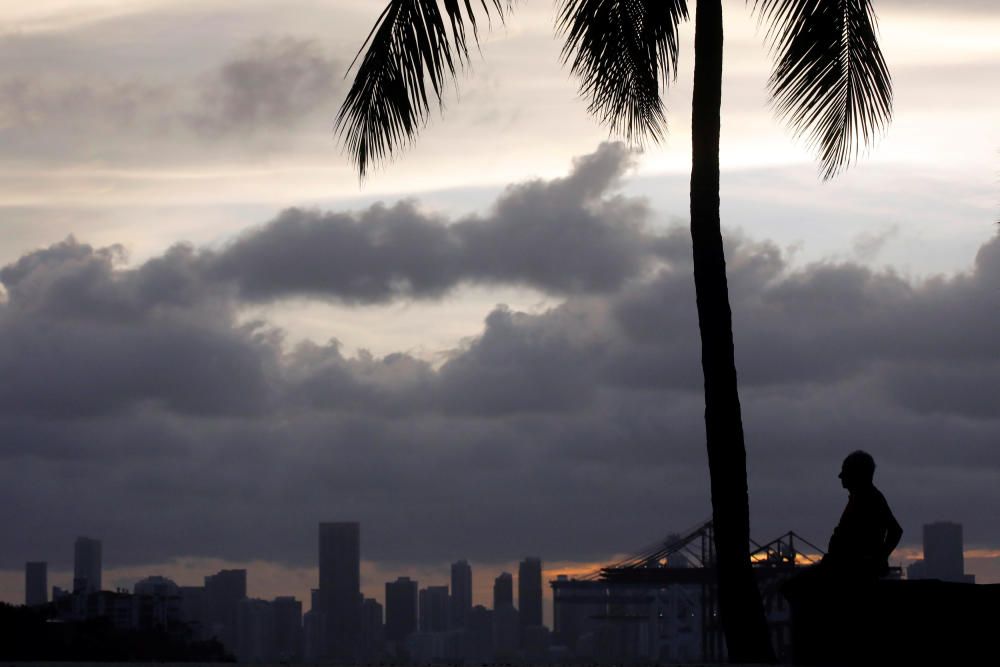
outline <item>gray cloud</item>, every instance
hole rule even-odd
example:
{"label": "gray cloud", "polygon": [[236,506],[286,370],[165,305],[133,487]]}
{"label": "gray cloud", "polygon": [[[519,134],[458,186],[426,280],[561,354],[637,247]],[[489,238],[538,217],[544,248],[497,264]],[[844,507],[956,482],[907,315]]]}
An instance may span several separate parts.
{"label": "gray cloud", "polygon": [[0,271],[8,297],[0,312],[0,365],[7,380],[0,389],[0,414],[65,418],[112,413],[151,402],[171,411],[193,414],[248,414],[265,410],[270,390],[268,372],[276,361],[274,346],[267,331],[251,326],[237,326],[234,305],[210,289],[193,289],[184,276],[189,254],[180,247],[134,271],[114,271],[121,248],[94,249],[72,239],[28,255]]}
{"label": "gray cloud", "polygon": [[858,235],[855,239],[853,245],[853,253],[858,260],[863,263],[870,263],[880,252],[884,246],[899,234],[899,226],[894,224],[881,230],[875,231],[868,231]]}
{"label": "gray cloud", "polygon": [[[104,536],[108,563],[143,563],[186,554],[313,563],[317,520],[361,519],[365,555],[376,560],[436,563],[455,557],[501,562],[535,552],[548,560],[602,558],[693,523],[708,514],[697,330],[685,230],[650,233],[643,204],[608,192],[628,156],[605,146],[564,179],[513,186],[486,215],[447,224],[409,204],[350,214],[290,213],[215,253],[182,246],[132,269],[122,266],[120,248],[99,249],[71,240],[28,254],[0,270],[8,294],[0,309],[0,522],[6,525],[0,567],[11,568],[38,556],[65,564],[74,534]],[[879,463],[878,479],[914,544],[922,522],[943,518],[963,521],[970,545],[999,545],[1000,408],[994,388],[1000,384],[1000,235],[983,245],[968,272],[918,283],[845,261],[793,266],[774,244],[731,235],[727,249],[748,442],[755,536],[765,540],[791,528],[823,543],[845,499],[835,476],[841,456],[858,446],[871,450]],[[245,299],[332,294],[358,303],[440,294],[456,280],[527,283],[566,296],[562,303],[536,315],[499,307],[486,317],[482,331],[437,367],[405,354],[347,356],[337,344],[304,343],[287,352],[267,323],[240,324]],[[578,234],[594,233],[612,248],[609,264],[592,275],[570,262],[560,279],[523,257],[529,248],[558,266],[555,242],[538,229],[545,221],[567,236],[582,258],[595,251]],[[282,275],[295,258],[306,265],[324,249],[339,262],[334,276]],[[483,236],[517,259],[483,266]]]}
{"label": "gray cloud", "polygon": [[162,113],[164,106],[174,102],[175,92],[168,87],[152,85],[134,81],[68,82],[62,84],[22,78],[9,78],[0,83],[2,94],[0,109],[4,122],[4,133],[26,133],[38,135],[57,129],[76,131],[99,128],[109,130],[116,127],[125,131],[133,128],[147,131],[153,124],[170,122]]}
{"label": "gray cloud", "polygon": [[379,204],[355,214],[290,209],[262,228],[252,231],[214,256],[205,255],[206,272],[215,279],[235,282],[244,298],[267,301],[298,293],[357,303],[375,303],[401,298],[436,298],[463,282],[522,284],[560,293],[609,291],[642,274],[650,260],[668,251],[662,240],[650,234],[643,224],[650,214],[644,202],[614,195],[614,188],[631,163],[631,154],[619,143],[605,143],[593,154],[579,159],[568,177],[547,182],[535,181],[508,187],[485,216],[470,217],[452,223],[420,211],[414,203]]}
{"label": "gray cloud", "polygon": [[121,78],[92,73],[58,77],[43,72],[32,75],[12,75],[0,80],[0,144],[8,155],[28,159],[66,156],[148,158],[150,147],[155,147],[160,158],[181,151],[218,151],[217,143],[238,140],[237,147],[249,140],[264,140],[277,131],[284,136],[310,119],[329,118],[342,84],[342,65],[325,53],[314,40],[289,37],[256,39],[230,59],[191,78],[174,73],[170,78],[156,76]]}
{"label": "gray cloud", "polygon": [[286,128],[321,110],[330,115],[330,105],[339,91],[343,76],[342,65],[326,56],[315,41],[286,37],[276,40],[259,39],[242,55],[225,64],[206,81],[201,92],[200,108],[190,113],[189,122],[197,129],[207,135],[243,134],[273,127]]}

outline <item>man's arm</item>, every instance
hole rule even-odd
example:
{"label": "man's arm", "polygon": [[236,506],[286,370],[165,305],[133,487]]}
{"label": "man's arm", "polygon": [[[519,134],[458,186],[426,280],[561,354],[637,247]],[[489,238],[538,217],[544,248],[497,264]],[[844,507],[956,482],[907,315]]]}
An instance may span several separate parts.
{"label": "man's arm", "polygon": [[892,513],[887,506],[887,522],[885,539],[884,544],[884,556],[887,560],[899,543],[903,533],[902,528]]}

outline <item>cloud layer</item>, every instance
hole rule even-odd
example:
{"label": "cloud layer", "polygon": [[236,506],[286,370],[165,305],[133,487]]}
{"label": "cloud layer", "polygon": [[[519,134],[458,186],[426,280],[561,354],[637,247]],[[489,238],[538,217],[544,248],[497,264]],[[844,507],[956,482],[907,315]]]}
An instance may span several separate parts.
{"label": "cloud layer", "polygon": [[669,249],[642,227],[649,212],[642,202],[607,195],[630,165],[630,155],[618,144],[605,144],[591,155],[578,159],[570,176],[546,182],[534,181],[508,187],[487,214],[449,223],[435,215],[422,213],[413,201],[374,206],[355,214],[290,209],[261,229],[253,230],[215,256],[204,256],[205,271],[215,279],[234,281],[244,299],[267,300],[304,294],[355,303],[378,303],[400,298],[435,298],[462,283],[519,284],[557,293],[612,291],[640,274],[648,260]]}
{"label": "cloud layer", "polygon": [[[0,520],[6,527],[0,569],[42,556],[58,563],[77,533],[102,535],[109,562],[160,562],[174,555],[312,563],[316,521],[362,520],[365,556],[379,562],[508,561],[532,552],[550,560],[585,560],[627,550],[702,519],[709,514],[697,328],[686,230],[654,231],[646,204],[616,191],[631,158],[621,146],[609,144],[578,160],[566,178],[511,185],[483,215],[452,221],[410,202],[347,213],[292,209],[227,245],[213,250],[179,246],[136,267],[127,266],[120,247],[96,248],[71,239],[25,255],[0,270],[7,297],[0,308]],[[999,545],[1000,413],[1000,236],[984,244],[966,273],[919,282],[845,261],[795,267],[772,242],[730,237],[727,253],[748,440],[755,536],[766,540],[791,528],[823,543],[845,499],[835,476],[842,455],[861,446],[880,462],[879,482],[908,532],[903,542],[918,543],[920,523],[945,518],[964,522],[970,545]],[[499,306],[486,316],[481,333],[436,365],[407,353],[346,355],[337,342],[284,346],[282,332],[268,322],[244,322],[240,315],[251,304],[295,297],[328,299],[357,306],[440,298],[467,283],[529,285],[561,299],[545,312],[530,314]]]}
{"label": "cloud layer", "polygon": [[343,64],[330,57],[315,40],[284,36],[253,39],[214,67],[202,67],[199,73],[174,72],[168,77],[99,73],[12,73],[0,78],[0,144],[8,160],[97,160],[113,162],[148,161],[152,150],[160,160],[192,153],[215,156],[254,149],[264,152],[281,137],[282,144],[303,123],[328,117],[343,85]]}

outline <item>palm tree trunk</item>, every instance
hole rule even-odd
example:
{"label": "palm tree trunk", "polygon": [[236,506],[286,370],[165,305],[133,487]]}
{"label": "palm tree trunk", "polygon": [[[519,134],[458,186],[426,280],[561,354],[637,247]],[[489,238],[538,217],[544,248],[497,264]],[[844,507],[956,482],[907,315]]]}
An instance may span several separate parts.
{"label": "palm tree trunk", "polygon": [[732,325],[719,213],[719,155],[723,39],[722,0],[697,0],[695,22],[695,61],[692,118],[692,147],[693,157],[690,198],[695,283],[701,340],[706,403],[705,415],[713,513],[720,614],[730,662],[756,663],[775,662],[762,605],[749,559],[749,507],[744,440],[734,358]]}

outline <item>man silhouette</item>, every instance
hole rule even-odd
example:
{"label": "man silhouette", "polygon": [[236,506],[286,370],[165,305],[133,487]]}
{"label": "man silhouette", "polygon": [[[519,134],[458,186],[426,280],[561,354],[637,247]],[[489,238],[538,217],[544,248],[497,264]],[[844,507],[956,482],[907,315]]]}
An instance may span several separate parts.
{"label": "man silhouette", "polygon": [[781,589],[787,599],[825,597],[835,591],[844,592],[843,586],[871,582],[887,574],[889,556],[898,544],[903,532],[883,495],[872,483],[876,464],[869,453],[859,450],[848,455],[843,462],[839,477],[843,486],[849,493],[848,502],[830,539],[827,552],[819,564],[806,569],[784,583]]}
{"label": "man silhouette", "polygon": [[821,569],[838,578],[861,580],[878,578],[888,573],[888,558],[898,544],[903,532],[883,495],[873,484],[875,462],[871,455],[858,449],[848,455],[843,462],[839,477],[843,486],[849,493],[848,502],[830,540],[827,552],[821,562]]}
{"label": "man silhouette", "polygon": [[871,454],[858,450],[845,457],[839,477],[843,486],[849,493],[848,502],[830,540],[827,552],[820,563],[787,580],[780,589],[792,605],[793,629],[792,653],[796,664],[865,664],[880,641],[878,632],[882,626],[872,605],[876,580],[888,573],[888,558],[900,541],[902,530],[883,495],[873,484],[875,464]]}

